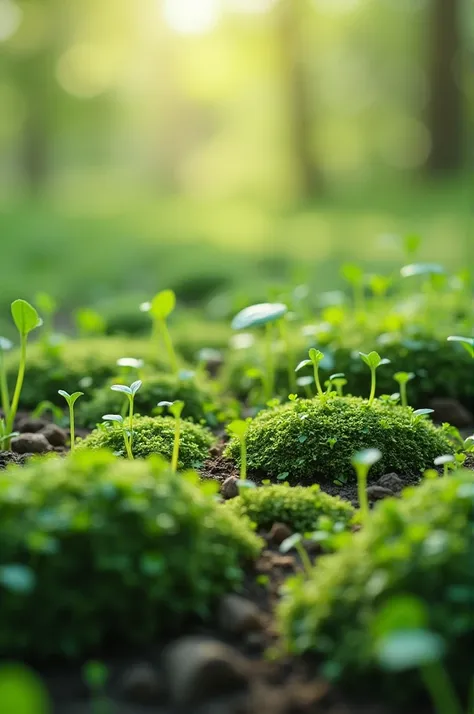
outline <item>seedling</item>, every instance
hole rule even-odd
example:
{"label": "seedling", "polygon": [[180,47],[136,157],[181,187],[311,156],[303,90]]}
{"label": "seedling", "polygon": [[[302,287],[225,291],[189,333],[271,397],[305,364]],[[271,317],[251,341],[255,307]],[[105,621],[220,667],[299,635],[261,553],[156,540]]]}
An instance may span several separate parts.
{"label": "seedling", "polygon": [[312,573],[312,565],[307,552],[303,545],[303,537],[300,533],[295,533],[284,540],[280,546],[280,552],[285,554],[294,548],[297,552],[301,560],[306,576],[310,577]]}
{"label": "seedling", "polygon": [[[30,332],[41,325],[42,321],[34,307],[24,300],[18,299],[13,302],[11,306],[11,313],[16,327],[20,336],[20,357],[17,377],[12,400],[8,413],[6,423],[7,433],[13,432],[13,427],[19,403],[26,367],[26,353],[28,336]],[[7,450],[11,445],[8,439],[6,445]]]}
{"label": "seedling", "polygon": [[474,338],[465,337],[459,336],[450,336],[446,339],[451,342],[457,342],[461,344],[466,350],[470,356],[474,359]]}
{"label": "seedling", "polygon": [[5,359],[4,353],[12,349],[13,343],[5,337],[0,337],[0,399],[3,412],[4,418],[8,420],[8,414],[10,406],[10,401],[7,377]]}
{"label": "seedling", "polygon": [[0,421],[0,448],[4,448],[5,443],[10,443],[11,439],[19,435],[19,432],[15,431],[10,433],[9,434],[7,429],[5,420],[2,418]]}
{"label": "seedling", "polygon": [[175,428],[174,441],[171,465],[173,472],[177,472],[178,464],[180,443],[181,421],[181,417],[184,406],[185,406],[184,401],[177,400],[173,402],[165,401],[159,402],[157,406],[162,407],[167,407],[175,419]]}
{"label": "seedling", "polygon": [[446,454],[435,458],[434,463],[435,466],[443,466],[443,474],[445,477],[448,476],[449,471],[456,467],[456,460],[454,456],[450,454]]}
{"label": "seedling", "polygon": [[329,382],[328,389],[328,393],[331,391],[333,386],[335,387],[337,392],[338,396],[343,397],[343,388],[347,383],[344,373],[336,373],[331,375],[330,376],[328,382]]}
{"label": "seedling", "polygon": [[381,358],[377,352],[373,351],[367,354],[360,352],[358,353],[362,359],[369,368],[371,373],[371,388],[369,398],[369,405],[371,405],[375,399],[376,385],[376,370],[381,366],[390,363],[390,360],[385,358]]}
{"label": "seedling", "polygon": [[394,374],[394,380],[399,384],[400,390],[401,405],[405,407],[408,406],[407,393],[407,383],[415,378],[415,374],[411,372],[410,373],[404,372],[398,372]]}
{"label": "seedling", "polygon": [[227,427],[229,433],[240,441],[240,450],[241,454],[240,465],[240,480],[245,482],[247,474],[247,458],[246,441],[250,420],[234,420]]}
{"label": "seedling", "polygon": [[161,336],[166,350],[170,369],[172,373],[177,374],[179,370],[178,360],[167,324],[167,320],[176,307],[176,296],[173,290],[163,290],[156,295],[149,304],[149,311],[153,321],[153,333]]}
{"label": "seedling", "polygon": [[69,409],[69,417],[70,439],[70,448],[71,452],[74,451],[75,443],[75,429],[74,408],[75,402],[85,393],[78,391],[70,394],[66,391],[62,390],[58,390],[58,394],[62,396],[66,401],[68,405]]}
{"label": "seedling", "polygon": [[[124,428],[124,437],[127,453],[129,458],[133,459],[133,452],[132,448],[133,442],[133,427],[134,405],[134,400],[135,396],[142,384],[142,380],[137,380],[130,385],[130,387],[123,385],[112,385],[111,390],[123,393],[127,396],[129,411],[128,417],[129,421],[129,428],[128,432]],[[108,416],[119,416],[117,415],[105,415]],[[123,424],[123,417],[120,418]],[[104,420],[107,417],[103,417]],[[114,419],[116,421],[120,420]]]}
{"label": "seedling", "polygon": [[313,366],[314,376],[314,380],[316,387],[318,396],[323,396],[323,391],[320,380],[319,373],[319,367],[321,362],[324,358],[324,354],[320,351],[312,347],[309,351],[309,359],[304,360],[299,363],[294,371],[297,372],[305,367],[311,365]]}
{"label": "seedling", "polygon": [[123,416],[119,414],[107,414],[102,416],[103,422],[111,422],[115,423],[120,424],[124,441],[125,447],[126,452],[129,459],[134,459],[133,454],[131,449],[130,438],[130,433],[126,428]]}
{"label": "seedling", "polygon": [[413,413],[413,422],[414,424],[418,422],[419,420],[424,418],[424,417],[434,413],[434,410],[429,408],[424,408],[416,410]]}
{"label": "seedling", "polygon": [[382,458],[382,453],[377,449],[366,449],[356,453],[352,458],[352,464],[356,472],[358,487],[358,496],[361,519],[364,524],[369,516],[369,507],[367,493],[367,481],[370,468]]}
{"label": "seedling", "polygon": [[[282,303],[260,303],[248,307],[240,311],[234,318],[231,323],[232,329],[237,330],[249,329],[253,327],[261,326],[265,326],[265,367],[264,382],[265,400],[268,401],[273,397],[275,384],[273,348],[273,324],[278,321],[287,313],[288,309],[286,305]],[[288,340],[286,345],[287,353],[288,361],[291,357],[289,349],[289,344]]]}

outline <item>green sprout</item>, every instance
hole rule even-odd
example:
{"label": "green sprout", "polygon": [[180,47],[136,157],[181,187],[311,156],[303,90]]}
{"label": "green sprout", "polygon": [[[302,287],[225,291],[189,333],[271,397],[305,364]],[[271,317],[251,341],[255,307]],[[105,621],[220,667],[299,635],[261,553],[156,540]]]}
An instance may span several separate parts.
{"label": "green sprout", "polygon": [[[7,433],[12,433],[20,398],[26,367],[26,353],[28,336],[30,332],[41,325],[42,321],[34,307],[24,300],[18,299],[13,302],[11,306],[11,313],[16,327],[20,336],[20,357],[17,377],[14,391],[11,403],[8,409],[8,415],[6,421]],[[8,439],[6,443],[6,448],[10,447],[10,442]]]}
{"label": "green sprout", "polygon": [[123,417],[121,415],[109,414],[105,415],[102,417],[104,421],[113,421],[122,424],[123,429],[123,433],[126,451],[129,459],[134,459],[132,447],[133,443],[133,427],[134,405],[134,400],[135,396],[142,384],[142,380],[137,380],[130,385],[130,387],[123,385],[112,385],[111,390],[123,393],[127,396],[128,401],[129,413],[128,417],[129,429],[126,429]]}
{"label": "green sprout", "polygon": [[58,390],[58,394],[62,396],[66,401],[68,405],[69,409],[69,417],[70,439],[70,450],[74,452],[75,442],[75,429],[74,408],[75,402],[85,393],[78,391],[71,394],[64,390]]}
{"label": "green sprout", "polygon": [[320,351],[312,347],[309,351],[309,359],[304,360],[299,363],[295,369],[295,373],[299,371],[305,367],[311,365],[313,366],[314,376],[314,380],[316,387],[318,396],[322,397],[323,391],[319,375],[319,367],[321,362],[324,358],[324,354]]}
{"label": "green sprout", "polygon": [[241,457],[240,464],[240,482],[246,481],[247,473],[247,458],[246,441],[250,420],[234,420],[227,427],[228,431],[231,435],[239,440],[240,444]]}
{"label": "green sprout", "polygon": [[13,343],[5,337],[0,337],[0,399],[3,412],[4,418],[8,420],[8,414],[10,406],[10,401],[5,360],[4,353],[8,351],[13,347]]}
{"label": "green sprout", "polygon": [[366,449],[356,453],[352,458],[352,464],[356,472],[358,487],[358,496],[360,512],[362,522],[366,522],[369,514],[369,507],[367,493],[367,479],[370,468],[381,459],[382,453],[377,449]]}
{"label": "green sprout", "polygon": [[394,374],[394,380],[399,384],[400,388],[400,393],[401,405],[405,407],[408,406],[407,393],[407,383],[415,378],[415,374],[411,372],[398,372]]}
{"label": "green sprout", "polygon": [[461,344],[466,350],[470,356],[474,359],[474,338],[465,337],[459,336],[450,336],[446,339],[451,342],[457,342]]}
{"label": "green sprout", "polygon": [[371,388],[369,398],[369,405],[371,405],[375,399],[376,385],[376,372],[377,368],[383,365],[390,363],[390,360],[385,358],[381,358],[377,352],[373,351],[367,354],[359,351],[359,354],[362,359],[369,368],[371,373]]}
{"label": "green sprout", "polygon": [[413,424],[417,423],[417,422],[430,414],[434,413],[434,410],[429,408],[424,408],[416,410],[413,413]]}
{"label": "green sprout", "polygon": [[456,461],[455,456],[450,454],[446,454],[438,457],[434,459],[434,466],[443,466],[443,474],[445,477],[448,476],[450,470],[454,469],[456,466]]}
{"label": "green sprout", "polygon": [[19,432],[15,431],[10,433],[8,432],[5,419],[1,418],[0,421],[0,449],[4,449],[4,444],[10,444],[11,439],[19,435]]}
{"label": "green sprout", "polygon": [[163,290],[155,295],[151,302],[143,304],[147,306],[153,321],[153,335],[160,335],[166,350],[170,369],[172,373],[177,374],[179,370],[178,359],[173,344],[167,323],[168,318],[174,310],[176,306],[176,296],[173,290]]}
{"label": "green sprout", "polygon": [[173,402],[167,401],[160,401],[156,406],[163,407],[167,407],[175,419],[175,429],[173,449],[171,465],[173,473],[177,471],[178,465],[180,443],[181,425],[181,417],[183,409],[185,405],[184,401],[177,400]]}
{"label": "green sprout", "polygon": [[280,552],[285,554],[294,548],[299,556],[306,576],[309,577],[312,573],[312,565],[307,552],[303,544],[303,536],[299,533],[294,533],[283,541],[280,546]]}
{"label": "green sprout", "polygon": [[[240,311],[233,319],[231,325],[233,330],[241,330],[259,326],[265,326],[265,367],[264,382],[265,400],[268,401],[273,397],[275,386],[275,378],[273,334],[273,327],[274,323],[280,320],[287,313],[288,309],[286,305],[282,303],[260,303],[248,307]],[[289,344],[289,339],[286,343],[287,355],[287,359],[291,360],[291,350]]]}
{"label": "green sprout", "polygon": [[334,386],[339,397],[343,397],[343,388],[347,383],[344,373],[335,373],[330,376],[326,384],[328,388],[327,391],[329,394],[332,390],[333,385]]}

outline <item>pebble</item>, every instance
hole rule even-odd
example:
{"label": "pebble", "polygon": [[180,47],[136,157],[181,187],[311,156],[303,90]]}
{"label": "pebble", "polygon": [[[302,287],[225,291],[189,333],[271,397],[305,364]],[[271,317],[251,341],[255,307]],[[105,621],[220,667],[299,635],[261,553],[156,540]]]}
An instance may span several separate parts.
{"label": "pebble", "polygon": [[244,691],[248,688],[250,681],[250,668],[246,660],[233,648],[214,640],[193,636],[182,638],[169,645],[164,654],[164,662],[171,701],[173,705],[180,707],[192,706],[193,709],[210,700]]}
{"label": "pebble", "polygon": [[44,453],[51,450],[51,446],[43,433],[23,433],[18,436],[13,438],[11,442],[11,450],[19,454],[32,453]]}
{"label": "pebble", "polygon": [[217,616],[219,628],[225,633],[233,635],[240,635],[261,630],[263,625],[261,610],[251,601],[238,595],[231,594],[222,598],[219,604],[218,612]]}
{"label": "pebble", "polygon": [[377,485],[389,489],[394,493],[398,493],[400,491],[404,488],[404,483],[400,477],[395,473],[390,473],[384,475],[378,480]]}
{"label": "pebble", "polygon": [[369,499],[373,501],[376,500],[380,500],[395,495],[391,489],[385,488],[381,486],[376,485],[372,485],[367,488],[367,495]]}
{"label": "pebble", "polygon": [[36,433],[40,431],[49,423],[45,419],[37,418],[27,416],[18,419],[16,426],[17,430],[22,433]]}
{"label": "pebble", "polygon": [[221,489],[222,496],[227,500],[237,497],[239,494],[238,479],[233,476],[229,476],[223,483]]}
{"label": "pebble", "polygon": [[125,672],[121,684],[121,696],[128,701],[139,704],[155,704],[159,703],[163,700],[165,691],[164,684],[159,675],[151,665],[147,663],[141,663],[133,666]]}
{"label": "pebble", "polygon": [[65,446],[67,439],[67,434],[65,430],[53,423],[49,423],[41,429],[40,433],[44,435],[50,444],[54,447],[60,447]]}
{"label": "pebble", "polygon": [[277,522],[272,525],[271,531],[270,529],[268,536],[268,540],[275,544],[279,546],[285,540],[292,535],[292,531],[287,525],[282,523]]}

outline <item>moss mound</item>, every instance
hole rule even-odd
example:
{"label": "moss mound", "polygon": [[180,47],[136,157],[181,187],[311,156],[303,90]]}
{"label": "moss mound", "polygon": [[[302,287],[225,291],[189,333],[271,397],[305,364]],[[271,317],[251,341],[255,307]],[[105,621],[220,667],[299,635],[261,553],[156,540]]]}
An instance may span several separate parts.
{"label": "moss mound", "polygon": [[[142,385],[135,397],[135,409],[141,414],[149,415],[153,414],[157,407],[157,403],[161,401],[169,401],[182,400],[185,404],[183,416],[197,421],[206,420],[211,426],[216,423],[215,409],[212,396],[208,388],[190,379],[183,380],[172,374],[159,373],[149,377],[145,377]],[[88,427],[93,427],[102,421],[102,415],[120,412],[124,404],[124,396],[110,389],[111,384],[118,382],[112,380],[94,392],[91,399],[87,401],[84,399],[78,402],[77,420],[78,424]]]}
{"label": "moss mound", "polygon": [[294,531],[301,533],[317,530],[324,520],[325,525],[341,524],[347,527],[354,514],[354,510],[350,504],[337,497],[333,497],[321,491],[318,484],[308,487],[297,486],[293,488],[287,484],[279,485],[265,485],[261,488],[251,489],[242,489],[239,496],[226,502],[224,506],[241,517],[247,517],[260,528],[268,528],[277,522],[286,524]]}
{"label": "moss mound", "polygon": [[[365,529],[338,553],[319,559],[312,578],[304,582],[294,582],[281,606],[280,621],[288,648],[294,653],[316,653],[347,681],[363,687],[380,681],[376,654],[377,642],[374,636],[378,613],[398,596],[416,597],[425,607],[428,628],[441,636],[447,647],[447,661],[453,674],[459,677],[465,693],[472,674],[472,653],[474,649],[474,481],[473,472],[463,471],[449,477],[425,482],[420,486],[406,490],[401,500],[390,499],[378,505]],[[400,675],[404,683],[403,688],[409,690],[406,672]],[[403,630],[411,624],[401,621],[397,626]]]}
{"label": "moss mound", "polygon": [[[171,417],[146,417],[136,416],[133,421],[133,436],[132,447],[133,455],[137,458],[145,458],[153,454],[157,454],[170,461],[172,456],[175,428],[175,419]],[[201,465],[207,457],[209,449],[214,440],[212,435],[205,427],[188,421],[181,421],[181,428],[179,462],[179,468],[195,468]],[[108,449],[121,456],[126,455],[121,424],[107,423],[99,426],[84,439],[78,443],[78,449]]]}
{"label": "moss mound", "polygon": [[156,457],[145,462],[118,460],[107,452],[78,452],[64,459],[55,458],[32,462],[26,467],[10,467],[0,475],[0,654],[22,658],[79,656],[110,644],[128,645],[149,643],[165,630],[177,634],[181,625],[191,616],[209,617],[215,598],[239,585],[242,578],[241,565],[258,554],[261,544],[247,523],[218,506],[209,484],[199,487],[197,474],[174,474]]}
{"label": "moss mound", "polygon": [[[155,369],[164,367],[157,356],[158,350],[149,340],[136,340],[125,338],[93,338],[73,340],[62,343],[53,349],[46,349],[39,342],[28,347],[26,375],[21,397],[21,406],[26,409],[35,408],[38,403],[45,399],[64,407],[64,399],[58,395],[58,388],[71,393],[83,387],[82,391],[99,387],[112,377],[121,373],[116,364],[117,360],[123,357],[132,357],[144,360],[146,366]],[[7,366],[9,381],[13,386],[18,368],[18,352],[7,356]]]}
{"label": "moss mound", "polygon": [[[411,408],[393,406],[377,400],[370,406],[367,400],[354,397],[330,397],[325,399],[299,400],[274,409],[261,412],[249,426],[247,440],[248,466],[251,471],[257,471],[274,478],[283,473],[288,474],[288,480],[314,482],[344,478],[356,478],[350,461],[354,453],[365,448],[378,448],[382,453],[382,459],[371,469],[370,476],[377,477],[390,471],[415,474],[432,465],[435,457],[452,452],[452,446],[444,432],[425,419],[415,419]],[[240,447],[237,439],[233,439],[227,449],[227,455],[238,461],[240,457]]]}

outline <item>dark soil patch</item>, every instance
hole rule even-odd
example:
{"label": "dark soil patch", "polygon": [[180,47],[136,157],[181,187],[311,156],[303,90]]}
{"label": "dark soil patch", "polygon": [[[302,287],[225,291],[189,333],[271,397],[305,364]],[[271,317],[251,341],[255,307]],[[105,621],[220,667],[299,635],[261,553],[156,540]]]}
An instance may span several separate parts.
{"label": "dark soil patch", "polygon": [[0,451],[0,469],[3,469],[12,464],[21,465],[26,462],[30,455],[26,454],[17,454],[13,452],[9,451]]}

